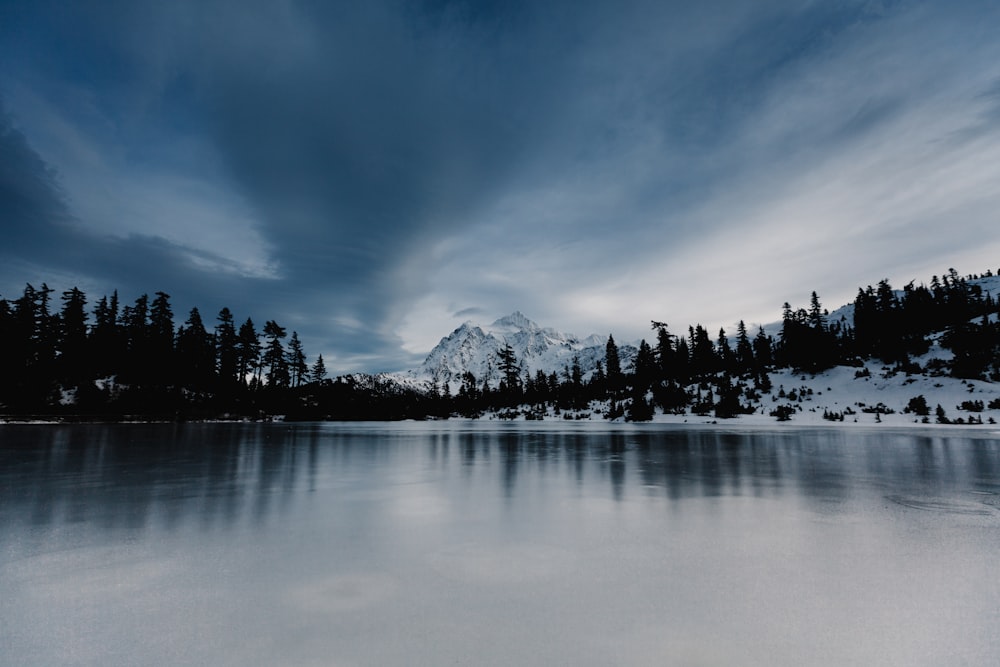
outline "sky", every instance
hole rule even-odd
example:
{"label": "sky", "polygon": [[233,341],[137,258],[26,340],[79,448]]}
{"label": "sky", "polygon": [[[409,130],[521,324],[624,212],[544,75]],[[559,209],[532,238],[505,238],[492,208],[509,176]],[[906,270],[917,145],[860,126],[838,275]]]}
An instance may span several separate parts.
{"label": "sky", "polygon": [[83,289],[91,304],[117,288],[124,304],[160,290],[170,295],[178,325],[195,306],[209,325],[224,305],[238,320],[274,321],[301,336],[310,359],[321,353],[331,374],[414,368],[440,339],[466,319],[486,323],[518,309],[540,324],[581,335],[613,333],[618,341],[651,338],[650,320],[666,321],[676,334],[699,322],[710,329],[779,320],[783,302],[806,307],[813,289],[830,311],[854,298],[858,288],[887,278],[897,287],[956,269],[962,274],[1000,269],[1000,7],[992,1],[674,0],[473,1],[201,0],[196,2],[0,0],[0,296],[17,299],[26,284]]}

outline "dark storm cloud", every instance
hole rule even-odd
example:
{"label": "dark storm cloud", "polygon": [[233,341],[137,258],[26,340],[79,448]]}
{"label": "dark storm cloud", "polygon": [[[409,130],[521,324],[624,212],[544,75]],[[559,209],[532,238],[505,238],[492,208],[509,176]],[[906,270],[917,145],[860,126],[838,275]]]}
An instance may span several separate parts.
{"label": "dark storm cloud", "polygon": [[[120,288],[126,302],[142,293],[169,288],[178,298],[184,313],[204,300],[204,283],[209,277],[213,283],[213,302],[224,296],[245,310],[255,310],[253,298],[240,298],[252,281],[240,280],[197,268],[198,253],[153,236],[132,235],[123,239],[90,235],[70,213],[55,170],[42,159],[12,122],[8,113],[0,106],[0,217],[4,240],[0,247],[0,278],[9,289],[20,288],[26,281],[38,284],[67,276],[109,289]],[[201,257],[205,262],[218,263],[218,257]],[[16,298],[19,292],[5,292],[3,297]]]}
{"label": "dark storm cloud", "polygon": [[46,232],[51,233],[69,222],[69,216],[53,171],[31,147],[24,135],[15,128],[0,98],[0,218],[3,222],[4,237],[0,252],[7,256],[8,260],[21,254],[30,254],[45,242]]}

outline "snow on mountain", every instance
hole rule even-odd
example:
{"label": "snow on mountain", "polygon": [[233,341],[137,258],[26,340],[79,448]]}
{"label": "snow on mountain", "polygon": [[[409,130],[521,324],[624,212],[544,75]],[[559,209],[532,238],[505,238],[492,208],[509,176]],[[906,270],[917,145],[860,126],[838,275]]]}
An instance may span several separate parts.
{"label": "snow on mountain", "polygon": [[[533,375],[540,370],[547,374],[560,373],[572,365],[574,357],[578,358],[584,375],[595,371],[598,362],[604,362],[608,337],[594,334],[582,339],[572,334],[563,333],[551,328],[542,328],[518,310],[487,325],[480,325],[468,320],[441,340],[419,368],[400,374],[400,380],[445,383],[454,391],[459,387],[464,373],[471,372],[479,383],[486,381],[495,386],[500,377],[499,364],[499,351],[507,345],[511,346],[521,366],[522,377],[525,372]],[[635,358],[635,346],[619,344],[619,354],[624,368]]]}
{"label": "snow on mountain", "polygon": [[[520,363],[522,376],[526,372],[533,375],[540,370],[548,374],[555,372],[561,375],[572,365],[574,357],[578,358],[586,379],[605,358],[607,336],[595,334],[582,338],[538,325],[518,310],[487,325],[467,321],[441,340],[418,368],[390,375],[396,381],[413,387],[427,387],[432,381],[442,387],[446,382],[453,392],[457,391],[464,373],[471,372],[479,383],[486,381],[495,387],[500,380],[499,351],[509,343]],[[967,280],[969,286],[977,286],[995,298],[1000,297],[1000,274]],[[854,304],[848,303],[827,314],[827,322],[843,321],[853,327]],[[637,351],[636,346],[618,341],[622,368],[627,370],[633,362]],[[781,321],[763,325],[767,334],[777,337],[781,330]],[[756,332],[756,325],[748,328],[751,338]],[[940,354],[947,354],[946,350],[936,350]],[[897,293],[901,298],[903,293],[900,289]]]}

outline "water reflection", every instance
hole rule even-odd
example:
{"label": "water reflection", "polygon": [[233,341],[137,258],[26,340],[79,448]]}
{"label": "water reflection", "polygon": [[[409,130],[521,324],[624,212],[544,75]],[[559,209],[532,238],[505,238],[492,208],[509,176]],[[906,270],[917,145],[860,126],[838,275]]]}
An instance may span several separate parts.
{"label": "water reflection", "polygon": [[997,664],[996,601],[1000,596],[994,565],[1000,546],[1000,443],[988,435],[952,430],[923,433],[821,429],[792,431],[563,425],[431,424],[293,424],[0,426],[0,661],[12,664],[292,664],[649,664]]}
{"label": "water reflection", "polygon": [[485,485],[492,476],[502,497],[513,499],[526,486],[565,480],[592,493],[604,485],[606,496],[616,502],[659,495],[674,501],[690,497],[776,496],[790,491],[821,503],[839,502],[856,492],[859,484],[896,493],[945,493],[955,488],[995,494],[1000,473],[999,441],[986,436],[941,435],[823,430],[745,432],[699,429],[609,431],[508,429],[495,431],[419,425],[376,428],[360,432],[332,425],[191,424],[187,425],[129,425],[5,426],[0,429],[0,514],[6,524],[25,521],[38,528],[58,523],[96,522],[105,530],[137,531],[154,518],[169,529],[194,519],[205,529],[222,529],[246,517],[260,523],[293,507],[296,497],[316,491],[319,485],[383,480],[380,471],[402,464],[437,474],[463,476]]}

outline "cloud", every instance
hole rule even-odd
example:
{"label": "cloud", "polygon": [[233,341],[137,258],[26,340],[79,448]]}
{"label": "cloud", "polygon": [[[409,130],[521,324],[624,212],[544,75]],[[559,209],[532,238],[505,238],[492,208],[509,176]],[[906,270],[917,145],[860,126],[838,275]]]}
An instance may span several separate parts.
{"label": "cloud", "polygon": [[487,3],[453,2],[280,3],[214,1],[197,4],[124,2],[78,9],[59,3],[12,3],[0,26],[0,81],[19,129],[3,135],[12,157],[0,206],[34,212],[10,224],[21,261],[131,291],[164,289],[207,314],[222,306],[298,330],[311,353],[321,352],[333,371],[409,366],[464,317],[493,318],[520,309],[538,322],[582,334],[613,331],[625,339],[645,335],[648,319],[715,324],[737,318],[774,320],[782,301],[801,302],[811,290],[851,297],[858,282],[922,271],[935,264],[984,262],[995,247],[968,238],[985,235],[995,206],[998,47],[986,28],[1000,18],[990,3],[846,2],[621,2]]}

